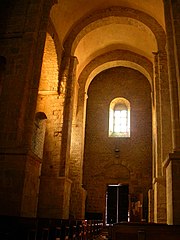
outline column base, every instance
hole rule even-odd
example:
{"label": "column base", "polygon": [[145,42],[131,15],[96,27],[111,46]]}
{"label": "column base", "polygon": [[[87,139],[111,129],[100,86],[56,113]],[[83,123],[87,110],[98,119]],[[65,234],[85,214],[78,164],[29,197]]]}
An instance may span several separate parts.
{"label": "column base", "polygon": [[153,189],[149,189],[148,194],[148,222],[154,222],[154,190]]}
{"label": "column base", "polygon": [[80,219],[84,219],[85,217],[85,204],[87,193],[85,189],[80,185],[78,183],[74,183],[72,187],[71,195],[71,199],[70,214],[73,218]]}
{"label": "column base", "polygon": [[71,187],[72,181],[69,179],[65,177],[52,177],[42,176],[40,179],[40,190],[39,194],[38,213],[38,217],[47,218],[55,218],[68,219],[69,217],[69,211],[70,199]]}
{"label": "column base", "polygon": [[157,178],[155,178],[153,182],[154,186],[154,220],[155,223],[166,223],[167,221],[166,204],[166,185],[165,178],[161,177]]}
{"label": "column base", "polygon": [[166,176],[166,183],[167,201],[167,223],[171,225],[178,224],[180,224],[180,190],[179,186],[180,182],[180,150],[179,152],[175,151],[177,152],[171,153],[170,152],[169,157],[164,164],[164,169]]}
{"label": "column base", "polygon": [[22,216],[29,217],[35,217],[37,213],[38,194],[39,188],[39,174],[41,166],[41,160],[35,155],[31,152],[23,151],[14,152],[16,153],[6,151],[6,152],[0,154],[0,187],[1,191],[0,198],[0,215]]}

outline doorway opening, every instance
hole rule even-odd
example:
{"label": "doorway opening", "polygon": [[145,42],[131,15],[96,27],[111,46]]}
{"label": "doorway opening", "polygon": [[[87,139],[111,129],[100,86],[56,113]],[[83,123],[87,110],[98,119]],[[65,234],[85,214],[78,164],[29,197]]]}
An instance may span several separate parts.
{"label": "doorway opening", "polygon": [[119,184],[117,185],[109,185],[107,186],[106,197],[106,214],[105,220],[106,224],[111,224],[124,221],[128,222],[129,220],[129,186],[127,185]]}

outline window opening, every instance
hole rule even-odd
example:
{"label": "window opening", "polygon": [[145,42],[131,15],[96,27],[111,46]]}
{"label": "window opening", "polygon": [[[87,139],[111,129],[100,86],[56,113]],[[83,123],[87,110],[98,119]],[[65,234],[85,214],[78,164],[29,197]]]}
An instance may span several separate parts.
{"label": "window opening", "polygon": [[128,100],[124,98],[116,98],[110,103],[109,114],[109,136],[112,137],[130,137],[130,104]]}
{"label": "window opening", "polygon": [[46,125],[46,121],[47,117],[46,117],[45,113],[41,112],[37,112],[35,117],[34,128],[32,140],[32,151],[40,158],[44,157],[43,156],[43,152],[45,137]]}

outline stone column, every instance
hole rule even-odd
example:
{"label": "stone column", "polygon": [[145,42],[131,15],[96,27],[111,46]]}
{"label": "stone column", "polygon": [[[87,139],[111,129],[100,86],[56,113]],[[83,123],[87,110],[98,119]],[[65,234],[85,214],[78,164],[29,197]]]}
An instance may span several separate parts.
{"label": "stone column", "polygon": [[157,52],[158,53],[154,53],[154,69],[153,88],[153,106],[152,104],[153,110],[153,129],[154,149],[154,172],[154,176],[152,177],[157,177],[161,175],[162,175],[161,166],[162,158],[162,154],[161,150],[162,146],[161,131],[161,116],[160,89],[159,67],[158,64],[158,57],[159,53]]}
{"label": "stone column", "polygon": [[157,177],[159,178],[155,178],[153,182],[154,188],[154,222],[157,223],[165,223],[167,222],[166,218],[166,183],[164,177]]}
{"label": "stone column", "polygon": [[[13,1],[11,5],[7,6],[0,3],[0,7],[4,10],[4,16],[0,16],[7,23],[1,31],[0,38],[0,50],[2,54],[6,59],[6,68],[1,95],[0,108],[0,187],[1,191],[0,198],[0,214],[5,215],[27,216],[32,217],[36,216],[39,184],[39,177],[41,166],[41,160],[36,156],[31,153],[31,142],[38,89],[38,85],[40,77],[41,65],[46,34],[46,30],[48,22],[50,10],[53,4],[52,0],[46,1],[26,2]],[[11,15],[6,15],[6,11],[11,11]],[[8,16],[11,16],[8,20]]]}
{"label": "stone column", "polygon": [[159,88],[160,94],[159,98],[161,119],[161,122],[159,126],[157,126],[161,128],[161,172],[163,175],[163,169],[162,164],[166,159],[168,155],[172,148],[172,138],[171,111],[170,96],[169,89],[168,72],[167,55],[165,49],[160,49],[159,51],[158,58],[159,78]]}
{"label": "stone column", "polygon": [[[154,173],[153,179],[154,205],[154,221],[158,223],[166,223],[166,194],[165,181],[165,177],[163,173],[163,163],[168,155],[171,145],[171,138],[170,131],[171,127],[170,122],[170,113],[169,92],[168,81],[166,72],[167,68],[167,63],[165,51],[161,49],[158,53],[154,53],[154,80],[153,85],[154,97],[153,106],[154,110],[153,123],[154,127],[153,131],[154,143],[154,169],[153,173]],[[162,117],[166,116],[167,118]]]}
{"label": "stone column", "polygon": [[179,108],[180,110],[179,101],[179,86],[180,78],[179,74],[180,68],[179,56],[180,52],[180,43],[179,45],[180,40],[179,36],[180,34],[179,17],[180,5],[179,1],[164,0],[164,6],[165,18],[167,37],[168,62],[168,66],[169,80],[170,88],[171,108],[172,128],[173,128],[172,132],[173,142],[173,151],[180,151],[180,121]]}
{"label": "stone column", "polygon": [[172,130],[172,140],[173,142],[172,153],[170,153],[168,158],[166,162],[164,163],[164,167],[166,175],[167,197],[167,224],[180,224],[180,192],[178,187],[180,180],[180,118],[179,111],[180,107],[179,100],[180,75],[179,77],[180,65],[180,61],[179,57],[180,51],[180,27],[179,22],[180,2],[176,0],[164,0],[164,8],[166,28],[167,38],[168,62],[169,83],[170,89],[171,108]]}
{"label": "stone column", "polygon": [[62,75],[62,80],[61,85],[60,94],[64,94],[64,98],[63,123],[62,136],[61,151],[60,162],[61,160],[60,167],[60,176],[68,176],[69,174],[69,166],[70,152],[71,134],[72,128],[74,99],[75,85],[75,74],[77,62],[77,58],[72,56],[64,56],[62,66],[63,66]]}
{"label": "stone column", "polygon": [[69,177],[70,153],[71,132],[72,128],[73,105],[74,99],[74,91],[75,73],[77,60],[76,57],[71,56],[64,53],[61,63],[61,65],[59,93],[62,100],[61,101],[62,106],[61,113],[63,117],[63,120],[60,120],[62,125],[61,128],[62,129],[59,141],[60,141],[60,157],[61,158],[57,159],[59,166],[58,174],[56,176],[55,174],[50,176],[50,172],[47,171],[42,174],[41,179],[39,198],[38,211],[38,216],[41,217],[57,218],[68,219],[69,215],[70,201],[72,180]]}
{"label": "stone column", "polygon": [[71,203],[70,210],[72,215],[76,218],[84,218],[85,210],[86,191],[85,190],[82,185],[83,169],[83,164],[84,142],[85,120],[86,110],[85,110],[87,94],[83,91],[82,93],[82,88],[78,86],[78,91],[77,98],[78,104],[75,117],[74,117],[72,133],[71,150],[70,171],[70,178],[73,180],[71,196]]}
{"label": "stone column", "polygon": [[180,190],[179,186],[180,180],[180,153],[178,152],[176,152],[169,155],[169,158],[164,166],[166,172],[166,176],[167,200],[167,223],[171,225],[174,224],[180,224]]}
{"label": "stone column", "polygon": [[79,104],[78,100],[79,96],[79,87],[78,83],[76,79],[76,69],[77,59],[71,56],[65,55],[63,59],[62,70],[62,81],[60,89],[60,92],[65,95],[64,110],[63,128],[62,137],[61,158],[60,171],[60,176],[64,175],[69,177],[72,181],[71,195],[70,206],[70,216],[78,219],[84,218],[85,208],[86,191],[82,187],[82,174],[83,156],[83,152],[84,144],[83,139],[84,123],[82,119],[79,120]]}
{"label": "stone column", "polygon": [[148,194],[148,222],[154,222],[154,190],[153,189],[149,189]]}

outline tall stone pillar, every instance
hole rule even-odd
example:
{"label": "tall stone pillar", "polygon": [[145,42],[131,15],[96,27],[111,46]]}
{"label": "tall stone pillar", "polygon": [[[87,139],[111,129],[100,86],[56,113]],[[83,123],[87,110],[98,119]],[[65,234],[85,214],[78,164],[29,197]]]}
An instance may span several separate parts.
{"label": "tall stone pillar", "polygon": [[164,164],[164,168],[166,173],[167,199],[167,224],[180,224],[180,193],[179,189],[180,175],[180,116],[179,112],[180,108],[179,97],[180,92],[179,88],[180,84],[180,78],[179,74],[180,70],[180,61],[179,57],[180,51],[180,22],[179,24],[180,18],[179,14],[180,10],[180,2],[176,0],[164,0],[164,8],[166,28],[167,38],[168,62],[169,83],[170,89],[171,110],[172,128],[172,138],[173,146],[171,152],[167,160]]}
{"label": "tall stone pillar", "polygon": [[26,1],[24,2],[16,0],[6,4],[4,0],[0,4],[1,12],[0,21],[5,23],[3,27],[0,31],[0,48],[1,56],[5,57],[6,61],[6,68],[3,74],[3,82],[1,91],[0,108],[0,187],[1,191],[0,198],[0,215],[6,215],[27,216],[31,217],[36,216],[38,196],[39,186],[39,175],[41,167],[41,160],[31,152],[31,142],[38,89],[38,85],[40,77],[41,65],[46,34],[46,30],[48,22],[50,10],[55,1],[50,0],[45,1]]}
{"label": "tall stone pillar", "polygon": [[154,161],[154,172],[153,170],[154,176],[152,177],[156,177],[162,174],[161,167],[162,152],[161,151],[162,145],[161,126],[161,111],[160,92],[160,81],[159,74],[158,57],[159,53],[157,52],[158,53],[154,53],[154,70],[153,89],[153,102],[152,106],[153,110],[153,128],[154,152],[154,157],[153,155]]}
{"label": "tall stone pillar", "polygon": [[148,222],[154,222],[154,190],[153,189],[149,189],[148,194]]}
{"label": "tall stone pillar", "polygon": [[70,208],[71,214],[72,215],[76,218],[84,218],[85,212],[86,191],[83,187],[82,185],[83,169],[83,164],[84,142],[85,120],[86,110],[85,110],[87,94],[83,91],[82,93],[82,89],[81,86],[77,85],[77,100],[78,104],[76,112],[76,115],[74,116],[72,133],[71,146],[70,170],[70,178],[73,180],[71,196],[71,204]]}
{"label": "tall stone pillar", "polygon": [[38,211],[38,216],[41,217],[59,218],[68,219],[69,215],[70,201],[72,180],[69,177],[70,153],[71,132],[72,128],[73,105],[74,101],[74,90],[75,74],[77,58],[66,54],[65,52],[61,62],[60,82],[59,91],[60,96],[62,100],[62,106],[61,113],[63,117],[63,120],[60,120],[62,125],[61,128],[62,128],[59,141],[60,141],[60,158],[58,159],[56,164],[59,164],[59,169],[58,173],[50,176],[50,173],[47,171],[43,172],[41,178],[39,198]]}
{"label": "tall stone pillar", "polygon": [[179,23],[179,17],[180,5],[179,1],[164,0],[164,6],[165,18],[167,37],[168,60],[168,64],[169,80],[170,88],[171,108],[172,128],[173,128],[172,132],[173,142],[173,151],[180,151],[180,118],[179,111],[180,107],[179,98],[179,89],[180,75],[179,77],[180,65],[179,57],[178,53],[180,52],[180,40],[179,36],[180,32]]}
{"label": "tall stone pillar", "polygon": [[63,84],[61,84],[60,94],[64,94],[64,108],[63,113],[64,111],[63,118],[63,123],[62,138],[61,157],[60,172],[60,176],[68,176],[69,174],[69,166],[70,152],[71,134],[72,128],[74,99],[75,85],[75,74],[77,62],[77,58],[72,56],[67,56],[65,55],[63,59],[63,63],[62,64],[63,68],[62,79]]}
{"label": "tall stone pillar", "polygon": [[[154,209],[153,218],[154,222],[159,223],[166,223],[166,195],[165,178],[163,175],[163,170],[162,163],[165,157],[163,150],[167,148],[167,144],[169,144],[165,135],[168,130],[167,126],[169,122],[168,119],[166,120],[162,117],[166,112],[163,106],[167,100],[167,108],[169,104],[168,101],[169,100],[168,95],[168,87],[166,87],[167,78],[165,77],[164,70],[167,65],[167,62],[164,62],[162,57],[159,52],[154,54],[154,73],[153,90],[154,94],[153,105],[153,134],[154,144],[153,169],[153,181],[154,205],[153,203]],[[162,98],[164,93],[167,98]]]}
{"label": "tall stone pillar", "polygon": [[166,223],[167,219],[166,221],[166,183],[164,177],[157,177],[159,178],[155,178],[153,183],[154,187],[154,222],[157,223]]}
{"label": "tall stone pillar", "polygon": [[164,166],[166,172],[166,176],[167,200],[167,223],[172,225],[173,224],[180,224],[180,190],[179,186],[180,178],[180,153],[178,152],[174,152],[176,153],[169,154],[169,157],[167,161]]}

